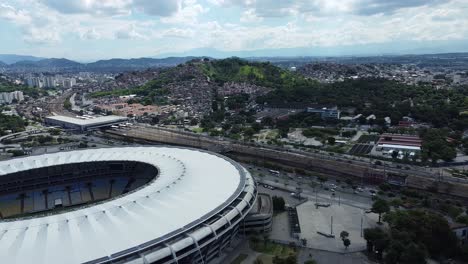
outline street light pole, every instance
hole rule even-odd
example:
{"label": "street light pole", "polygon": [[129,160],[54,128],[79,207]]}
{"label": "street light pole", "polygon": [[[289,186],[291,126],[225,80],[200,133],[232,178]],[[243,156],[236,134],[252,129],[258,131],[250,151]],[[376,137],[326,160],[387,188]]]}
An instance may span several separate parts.
{"label": "street light pole", "polygon": [[360,233],[362,238],[363,236],[363,218],[361,215],[360,226],[361,232]]}

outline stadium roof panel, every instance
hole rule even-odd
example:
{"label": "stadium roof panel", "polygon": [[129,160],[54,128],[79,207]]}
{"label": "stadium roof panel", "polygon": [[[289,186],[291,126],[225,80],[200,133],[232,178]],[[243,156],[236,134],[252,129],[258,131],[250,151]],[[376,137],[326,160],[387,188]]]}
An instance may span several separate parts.
{"label": "stadium roof panel", "polygon": [[0,162],[0,181],[2,175],[41,167],[72,163],[99,161],[138,161],[156,166],[160,173],[155,180],[135,191],[122,196],[75,210],[34,217],[0,221],[0,259],[6,263],[83,263],[115,254],[140,245],[157,238],[164,240],[177,235],[216,214],[237,198],[244,188],[246,177],[250,177],[246,171],[236,163],[215,154],[191,149],[168,147],[128,147],[75,151],[33,156]]}
{"label": "stadium roof panel", "polygon": [[74,124],[81,126],[97,125],[99,124],[117,122],[128,120],[128,118],[120,116],[112,115],[95,117],[93,118],[83,119],[65,116],[57,115],[56,116],[52,116],[46,117],[47,119]]}

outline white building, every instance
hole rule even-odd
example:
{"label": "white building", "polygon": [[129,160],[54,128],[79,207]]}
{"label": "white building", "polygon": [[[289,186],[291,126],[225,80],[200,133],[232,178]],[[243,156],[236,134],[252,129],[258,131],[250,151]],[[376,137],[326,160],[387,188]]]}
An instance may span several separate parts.
{"label": "white building", "polygon": [[24,100],[24,96],[22,91],[15,91],[13,92],[6,92],[0,93],[0,104],[10,104],[15,100],[18,102],[20,102]]}
{"label": "white building", "polygon": [[44,83],[44,87],[49,88],[57,87],[56,86],[57,83],[55,77],[53,76],[47,76],[46,78],[45,76]]}
{"label": "white building", "polygon": [[75,84],[76,86],[76,79],[74,78],[66,78],[65,80],[64,78],[63,85],[66,88],[72,88]]}
{"label": "white building", "polygon": [[26,77],[26,82],[29,87],[43,88],[43,83],[42,78],[38,77],[28,77],[27,79]]}

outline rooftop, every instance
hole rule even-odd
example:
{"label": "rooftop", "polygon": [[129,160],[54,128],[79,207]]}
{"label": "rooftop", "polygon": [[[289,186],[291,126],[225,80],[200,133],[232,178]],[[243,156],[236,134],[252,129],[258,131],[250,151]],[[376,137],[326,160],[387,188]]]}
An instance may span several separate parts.
{"label": "rooftop", "polygon": [[45,118],[47,119],[54,120],[78,125],[83,126],[95,125],[105,123],[119,122],[127,120],[127,118],[125,117],[112,115],[102,116],[98,116],[86,118],[76,118],[65,116],[57,115],[55,116],[50,116]]}

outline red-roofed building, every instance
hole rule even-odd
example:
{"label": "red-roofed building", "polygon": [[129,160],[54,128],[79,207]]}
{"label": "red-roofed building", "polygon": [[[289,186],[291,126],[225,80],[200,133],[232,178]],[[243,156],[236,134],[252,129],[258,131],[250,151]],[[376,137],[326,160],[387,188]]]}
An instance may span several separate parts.
{"label": "red-roofed building", "polygon": [[391,154],[391,152],[395,151],[403,153],[417,153],[421,151],[422,139],[415,135],[411,135],[389,134],[382,134],[379,139],[377,143],[377,150],[387,152]]}

